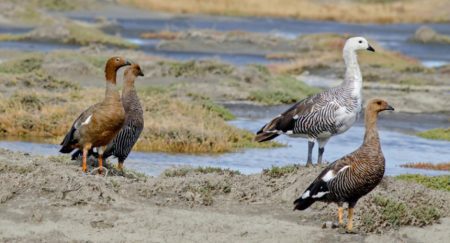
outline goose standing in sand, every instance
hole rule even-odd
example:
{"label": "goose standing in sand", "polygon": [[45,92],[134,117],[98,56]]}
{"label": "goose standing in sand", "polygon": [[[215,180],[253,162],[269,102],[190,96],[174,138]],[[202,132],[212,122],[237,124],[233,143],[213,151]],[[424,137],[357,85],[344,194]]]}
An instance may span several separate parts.
{"label": "goose standing in sand", "polygon": [[344,82],[339,86],[314,95],[300,101],[265,125],[258,131],[255,140],[259,142],[271,140],[281,134],[296,137],[303,137],[308,139],[308,153],[307,166],[312,165],[312,150],[316,141],[319,143],[318,156],[318,164],[322,164],[322,156],[324,152],[324,148],[330,137],[345,132],[354,124],[361,109],[362,99],[361,88],[362,90],[362,77],[358,63],[356,50],[364,50],[375,51],[364,37],[354,37],[348,39],[345,44],[343,50],[343,56],[346,67]]}
{"label": "goose standing in sand", "polygon": [[[137,141],[143,129],[144,124],[143,111],[134,85],[135,79],[139,76],[144,76],[143,72],[138,64],[133,64],[124,71],[124,84],[122,92],[122,101],[125,112],[125,121],[123,126],[117,136],[107,145],[102,157],[105,159],[112,155],[118,158],[118,169],[123,172],[123,164]],[[82,150],[78,150],[72,155],[72,159],[77,159],[82,154]],[[98,154],[94,154],[91,148],[87,154],[98,157]]]}
{"label": "goose standing in sand", "polygon": [[338,222],[341,227],[343,224],[343,203],[348,203],[348,213],[347,232],[352,232],[353,228],[353,209],[360,198],[370,192],[379,184],[383,177],[385,170],[385,159],[382,152],[377,127],[377,123],[378,113],[385,110],[395,110],[386,101],[379,99],[373,99],[368,102],[365,114],[365,132],[363,144],[355,151],[334,162],[325,168],[314,181],[297,200],[294,201],[295,206],[294,210],[303,210],[307,208],[316,201],[330,202],[334,202],[338,204]]}
{"label": "goose standing in sand", "polygon": [[86,110],[77,118],[61,143],[62,147],[60,150],[61,153],[70,153],[76,148],[83,150],[82,169],[85,173],[87,170],[86,160],[88,151],[94,147],[98,148],[99,154],[99,173],[102,173],[102,164],[103,160],[102,156],[106,145],[115,137],[122,127],[125,120],[125,112],[121,101],[119,92],[116,88],[116,77],[118,69],[126,65],[131,65],[131,63],[122,57],[112,57],[107,62],[105,67],[106,89],[104,100],[90,107]]}

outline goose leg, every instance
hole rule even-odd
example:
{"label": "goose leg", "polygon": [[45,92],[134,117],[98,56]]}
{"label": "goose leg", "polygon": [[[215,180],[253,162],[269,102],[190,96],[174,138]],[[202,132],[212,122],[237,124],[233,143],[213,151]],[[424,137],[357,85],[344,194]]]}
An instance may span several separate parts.
{"label": "goose leg", "polygon": [[124,161],[120,161],[119,159],[117,167],[119,171],[123,173],[123,168],[124,170],[123,165]]}
{"label": "goose leg", "polygon": [[90,151],[91,145],[89,144],[87,144],[83,146],[82,164],[82,170],[83,172],[87,172],[87,156],[89,149]]}
{"label": "goose leg", "polygon": [[308,157],[306,165],[307,167],[312,166],[312,152],[314,145],[314,141],[308,141]]}
{"label": "goose leg", "polygon": [[98,148],[98,156],[99,170],[98,168],[99,174],[102,174],[103,166],[103,153],[105,149],[106,148],[102,146]]}
{"label": "goose leg", "polygon": [[348,211],[348,217],[347,228],[347,232],[349,233],[353,231],[353,214],[354,208],[350,208],[349,206]]}
{"label": "goose leg", "polygon": [[342,204],[341,204],[339,205],[338,206],[338,225],[340,226],[344,225],[343,221],[343,217],[344,209]]}
{"label": "goose leg", "polygon": [[346,231],[348,233],[355,233],[355,231],[353,229],[353,217],[354,209],[356,202],[349,202],[348,211],[348,219]]}
{"label": "goose leg", "polygon": [[318,159],[317,164],[322,164],[322,157],[324,152],[324,148],[329,139],[330,138],[326,138],[324,139],[318,139],[318,145],[319,143],[318,152]]}

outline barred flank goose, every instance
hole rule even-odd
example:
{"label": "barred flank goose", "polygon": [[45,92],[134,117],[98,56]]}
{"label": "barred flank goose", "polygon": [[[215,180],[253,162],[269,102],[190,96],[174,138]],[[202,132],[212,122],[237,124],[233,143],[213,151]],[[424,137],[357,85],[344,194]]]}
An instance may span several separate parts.
{"label": "barred flank goose", "polygon": [[368,44],[367,40],[361,37],[355,37],[347,40],[343,51],[343,55],[346,66],[346,70],[344,82],[339,86],[325,91],[309,97],[296,103],[289,109],[275,118],[260,129],[257,133],[255,140],[261,142],[270,140],[281,134],[291,136],[308,138],[308,156],[307,165],[312,165],[312,151],[315,141],[319,143],[318,163],[321,163],[325,145],[328,141],[330,137],[347,131],[354,124],[361,109],[362,95],[361,96],[362,78],[357,59],[356,50],[365,49],[372,51],[375,50]]}
{"label": "barred flank goose", "polygon": [[379,184],[383,177],[385,169],[385,160],[381,148],[376,124],[378,113],[384,110],[394,110],[386,101],[378,99],[372,99],[367,106],[365,116],[365,122],[366,130],[363,144],[355,151],[334,162],[321,172],[319,176],[314,181],[294,203],[297,210],[303,210],[307,208],[316,201],[333,202],[337,203],[339,208],[338,214],[339,224],[343,224],[342,216],[343,212],[342,206],[344,202],[348,203],[349,207],[347,230],[352,232],[352,225],[353,209],[359,199],[371,191]]}
{"label": "barred flank goose", "polygon": [[[123,164],[137,141],[143,129],[144,123],[142,108],[134,86],[134,82],[137,76],[144,76],[138,64],[133,64],[124,71],[124,85],[122,93],[122,102],[125,112],[125,121],[123,126],[117,135],[107,146],[102,157],[107,158],[111,156],[117,157],[118,161],[118,167],[121,171],[123,168]],[[78,158],[81,153],[79,150],[72,155],[72,159]],[[97,157],[99,156],[90,149],[89,154]]]}

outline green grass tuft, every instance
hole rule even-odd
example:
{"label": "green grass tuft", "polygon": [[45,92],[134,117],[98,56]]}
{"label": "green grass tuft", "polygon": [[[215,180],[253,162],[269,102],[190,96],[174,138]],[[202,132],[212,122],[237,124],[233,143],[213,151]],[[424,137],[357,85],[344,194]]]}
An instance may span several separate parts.
{"label": "green grass tuft", "polygon": [[450,191],[450,175],[435,176],[431,176],[433,177],[416,174],[406,174],[402,175],[396,176],[397,179],[409,181],[418,183],[423,185],[429,188],[434,189],[448,191]]}
{"label": "green grass tuft", "polygon": [[268,105],[285,104],[290,104],[298,101],[308,96],[316,93],[320,91],[320,89],[312,87],[297,79],[293,77],[289,76],[279,76],[270,82],[268,87],[263,87],[263,89],[256,90],[251,92],[250,95],[249,100]]}
{"label": "green grass tuft", "polygon": [[418,136],[425,138],[437,140],[445,140],[450,141],[450,128],[435,128],[437,129],[433,129],[417,133]]}
{"label": "green grass tuft", "polygon": [[192,97],[194,101],[198,102],[206,109],[217,114],[218,116],[222,118],[226,121],[228,121],[232,120],[236,118],[232,112],[223,106],[214,102],[208,97],[200,95],[194,94],[187,94]]}
{"label": "green grass tuft", "polygon": [[282,167],[277,166],[273,166],[269,169],[265,169],[263,170],[263,174],[273,178],[278,178],[288,174],[290,174],[298,170],[299,166],[300,165],[293,164],[292,165],[280,166]]}
{"label": "green grass tuft", "polygon": [[24,56],[17,59],[12,60],[4,62],[0,64],[0,73],[8,73],[17,74],[28,73],[37,70],[41,69],[43,61],[43,55],[39,54],[33,54],[29,55],[24,55]]}
{"label": "green grass tuft", "polygon": [[207,166],[205,167],[198,167],[192,168],[188,167],[174,168],[168,169],[164,171],[163,175],[167,177],[183,177],[187,175],[188,173],[192,173],[209,174],[214,173],[222,175],[227,174],[232,176],[241,174],[239,171],[226,168],[214,167]]}
{"label": "green grass tuft", "polygon": [[376,195],[378,196],[374,196],[373,202],[378,206],[382,207],[382,215],[384,219],[385,220],[391,224],[394,228],[398,228],[399,226],[403,224],[403,219],[407,217],[407,208],[405,204],[401,202],[398,202],[393,199],[381,196],[382,195]]}

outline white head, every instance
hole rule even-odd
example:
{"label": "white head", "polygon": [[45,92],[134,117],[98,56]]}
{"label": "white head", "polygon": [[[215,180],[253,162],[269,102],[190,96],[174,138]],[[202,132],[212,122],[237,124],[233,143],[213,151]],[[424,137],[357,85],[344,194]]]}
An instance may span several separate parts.
{"label": "white head", "polygon": [[344,46],[344,51],[348,50],[349,51],[364,50],[368,50],[373,52],[375,51],[369,44],[367,40],[363,37],[352,37],[347,40]]}

